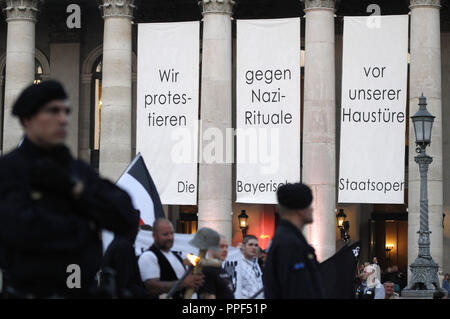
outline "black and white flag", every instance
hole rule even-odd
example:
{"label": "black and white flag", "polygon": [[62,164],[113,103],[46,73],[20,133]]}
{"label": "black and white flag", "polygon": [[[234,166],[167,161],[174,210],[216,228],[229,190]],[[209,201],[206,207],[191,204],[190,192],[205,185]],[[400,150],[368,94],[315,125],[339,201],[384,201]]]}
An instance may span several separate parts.
{"label": "black and white flag", "polygon": [[152,225],[155,219],[165,217],[161,201],[155,185],[145,164],[144,160],[140,153],[139,153],[129,165],[122,175],[117,179],[116,185],[125,190],[130,196],[135,209],[139,210],[141,219],[140,224]]}
{"label": "black and white flag", "polygon": [[[144,224],[153,225],[153,222],[158,218],[163,218],[165,217],[161,201],[155,185],[145,164],[144,159],[139,152],[116,182],[116,185],[126,191],[131,198],[134,208],[140,211],[140,225]],[[104,230],[102,235],[103,241],[104,252],[114,238],[114,234],[112,232]],[[140,236],[141,230],[137,235]]]}

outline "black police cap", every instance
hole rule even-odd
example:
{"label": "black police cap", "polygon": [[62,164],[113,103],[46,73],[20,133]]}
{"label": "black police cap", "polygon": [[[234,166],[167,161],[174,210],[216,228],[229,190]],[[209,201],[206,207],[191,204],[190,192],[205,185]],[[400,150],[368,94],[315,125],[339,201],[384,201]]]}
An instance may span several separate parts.
{"label": "black police cap", "polygon": [[33,84],[24,89],[15,102],[12,109],[12,114],[21,118],[29,118],[40,110],[44,105],[53,100],[64,100],[68,98],[67,94],[63,87],[59,82],[52,80],[48,80],[42,82],[38,84]]}
{"label": "black police cap", "polygon": [[289,183],[279,187],[277,191],[277,195],[278,203],[283,206],[290,209],[304,209],[310,206],[312,202],[313,198],[311,189],[306,185],[302,183]]}

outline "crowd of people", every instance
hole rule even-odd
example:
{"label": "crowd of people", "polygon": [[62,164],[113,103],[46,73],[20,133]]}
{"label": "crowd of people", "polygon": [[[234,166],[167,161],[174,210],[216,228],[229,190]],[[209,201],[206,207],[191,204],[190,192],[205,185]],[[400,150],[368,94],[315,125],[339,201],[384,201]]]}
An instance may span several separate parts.
{"label": "crowd of people", "polygon": [[[91,297],[114,298],[171,298],[230,299],[266,299],[326,298],[327,294],[314,249],[306,240],[302,232],[304,227],[313,222],[313,197],[311,189],[303,183],[284,184],[277,189],[278,210],[281,218],[267,252],[258,247],[258,238],[252,235],[245,236],[240,246],[239,256],[227,264],[228,244],[226,238],[215,231],[205,227],[198,230],[190,244],[205,252],[198,267],[193,270],[188,261],[172,250],[174,242],[174,226],[165,218],[156,219],[152,226],[153,244],[137,257],[133,246],[139,229],[140,212],[135,210],[129,195],[111,182],[102,178],[88,164],[73,158],[65,143],[71,108],[64,88],[57,81],[44,81],[37,85],[31,85],[21,92],[11,111],[19,120],[25,134],[20,146],[0,159],[0,297],[5,298],[87,298]],[[382,274],[375,257],[372,264],[366,263],[359,274],[358,297],[398,298],[398,290],[405,284],[396,268]],[[114,239],[103,255],[100,232],[105,229],[114,232]],[[448,290],[448,274],[445,284]]]}
{"label": "crowd of people", "polygon": [[406,276],[398,270],[398,266],[387,267],[384,272],[382,270],[378,262],[378,258],[373,256],[372,263],[366,262],[360,265],[359,272],[356,277],[357,293],[357,297],[361,299],[398,299],[402,289],[406,286]]}
{"label": "crowd of people", "polygon": [[[365,262],[361,264],[355,279],[356,287],[356,297],[359,299],[400,299],[401,292],[407,285],[407,281],[406,274],[400,271],[397,265],[387,266],[383,272],[379,264],[377,257],[373,257],[372,262],[373,263]],[[447,291],[447,295],[450,295],[449,274],[445,274],[442,284],[442,288]],[[446,299],[447,297],[444,291],[436,291],[433,296],[434,299]]]}
{"label": "crowd of people", "polygon": [[[171,251],[174,240],[174,228],[168,219],[157,219],[152,227],[154,243],[137,259],[133,247],[139,228],[140,212],[134,209],[130,196],[123,190],[100,176],[88,164],[74,158],[65,143],[68,132],[71,108],[66,91],[58,81],[47,80],[36,85],[32,84],[22,91],[12,107],[12,113],[19,121],[25,134],[18,147],[0,158],[0,296],[10,298],[73,298],[93,296],[125,298],[135,297],[150,298],[181,298],[194,292],[198,298],[280,298],[323,297],[314,249],[307,243],[301,232],[304,225],[312,222],[312,193],[308,186],[300,183],[283,185],[277,193],[282,221],[274,236],[271,249],[267,255],[259,249],[257,237],[249,235],[243,238],[240,258],[236,259],[231,274],[220,267],[205,265],[202,272],[195,271],[187,274],[186,260]],[[191,244],[198,245],[198,236],[205,236],[205,240],[216,242],[209,246],[208,256],[220,264],[227,255],[227,242],[211,229],[200,229]],[[105,229],[114,232],[114,240],[103,255],[100,233]],[[261,265],[266,269],[264,274]]]}

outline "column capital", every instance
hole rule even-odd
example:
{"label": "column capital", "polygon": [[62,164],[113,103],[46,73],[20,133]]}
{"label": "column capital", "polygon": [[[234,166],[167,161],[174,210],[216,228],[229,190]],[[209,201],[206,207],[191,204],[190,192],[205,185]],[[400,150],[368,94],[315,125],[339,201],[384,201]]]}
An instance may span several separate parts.
{"label": "column capital", "polygon": [[415,7],[424,6],[430,6],[439,8],[441,7],[440,2],[442,1],[438,0],[410,0],[410,4],[409,8],[412,9]]}
{"label": "column capital", "polygon": [[133,17],[133,11],[136,7],[134,4],[135,0],[101,0],[104,2],[98,7],[101,9],[103,18],[114,17],[126,17],[132,19]]}
{"label": "column capital", "polygon": [[305,10],[314,9],[335,9],[335,0],[301,0],[299,1],[303,2]]}
{"label": "column capital", "polygon": [[207,13],[219,13],[232,15],[232,8],[236,1],[232,0],[202,0],[198,2],[200,3],[202,7],[202,13],[203,15]]}
{"label": "column capital", "polygon": [[5,7],[3,10],[6,14],[6,20],[7,22],[15,20],[29,20],[35,23],[37,22],[37,15],[39,11],[39,6],[44,1],[40,0],[5,0]]}

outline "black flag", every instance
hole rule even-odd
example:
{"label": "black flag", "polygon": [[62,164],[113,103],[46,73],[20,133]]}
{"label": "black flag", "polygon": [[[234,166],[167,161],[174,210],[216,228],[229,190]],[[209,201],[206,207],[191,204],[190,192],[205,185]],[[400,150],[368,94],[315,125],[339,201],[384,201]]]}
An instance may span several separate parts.
{"label": "black flag", "polygon": [[356,271],[360,249],[360,242],[358,241],[350,245],[347,244],[334,255],[319,265],[319,268],[321,275],[325,293],[325,297],[328,299],[355,299],[355,279]]}

